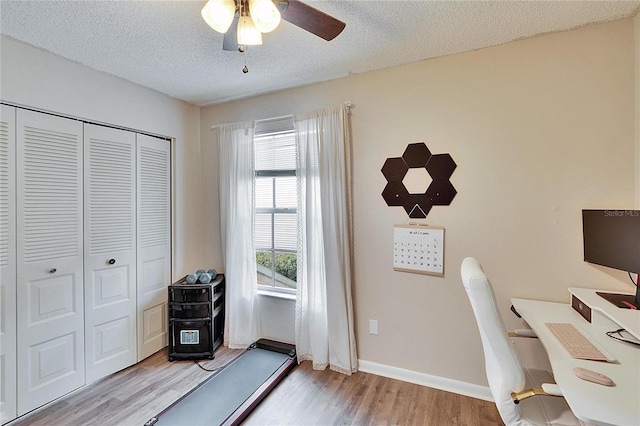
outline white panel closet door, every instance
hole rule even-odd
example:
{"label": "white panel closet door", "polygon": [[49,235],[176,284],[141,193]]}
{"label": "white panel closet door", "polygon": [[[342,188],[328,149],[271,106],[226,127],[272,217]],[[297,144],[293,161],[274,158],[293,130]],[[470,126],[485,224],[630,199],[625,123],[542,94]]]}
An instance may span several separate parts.
{"label": "white panel closet door", "polygon": [[137,315],[138,327],[138,361],[142,360],[167,345],[167,286],[171,283],[170,198],[170,141],[139,134],[137,134],[137,193],[138,197],[137,210],[137,261],[138,311]]}
{"label": "white panel closet door", "polygon": [[4,424],[17,416],[16,381],[17,376],[16,345],[16,256],[15,165],[15,108],[0,104],[0,424]]}
{"label": "white panel closet door", "polygon": [[82,122],[19,109],[17,115],[17,281],[18,415],[21,415],[85,384],[84,363],[83,264],[83,173]]}
{"label": "white panel closet door", "polygon": [[85,321],[85,342],[86,382],[91,382],[137,363],[136,326],[136,214],[135,173],[136,135],[132,132],[100,126],[84,124],[84,216],[85,224],[84,247]]}

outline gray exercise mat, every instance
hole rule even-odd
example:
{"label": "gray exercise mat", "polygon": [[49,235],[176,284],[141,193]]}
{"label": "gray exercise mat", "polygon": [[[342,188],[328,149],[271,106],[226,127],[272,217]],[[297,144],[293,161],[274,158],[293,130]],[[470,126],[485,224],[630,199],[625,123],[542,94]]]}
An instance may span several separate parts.
{"label": "gray exercise mat", "polygon": [[155,425],[178,425],[201,426],[220,425],[260,387],[277,370],[290,359],[289,355],[257,348],[248,351],[222,370],[211,377],[164,412],[159,415]]}

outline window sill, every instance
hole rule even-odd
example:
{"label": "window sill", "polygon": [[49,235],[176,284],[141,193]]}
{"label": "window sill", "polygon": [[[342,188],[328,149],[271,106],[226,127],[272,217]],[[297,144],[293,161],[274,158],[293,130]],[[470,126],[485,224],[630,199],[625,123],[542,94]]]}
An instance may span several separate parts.
{"label": "window sill", "polygon": [[279,292],[259,289],[258,291],[258,295],[261,296],[271,297],[286,300],[296,301],[296,295],[294,294]]}

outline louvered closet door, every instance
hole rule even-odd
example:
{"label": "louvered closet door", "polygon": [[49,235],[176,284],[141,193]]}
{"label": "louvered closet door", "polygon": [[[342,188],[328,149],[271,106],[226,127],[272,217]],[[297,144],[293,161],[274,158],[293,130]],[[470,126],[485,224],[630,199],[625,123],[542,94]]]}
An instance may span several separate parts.
{"label": "louvered closet door", "polygon": [[0,424],[4,424],[17,416],[16,383],[17,372],[16,355],[16,260],[15,171],[15,108],[0,104]]}
{"label": "louvered closet door", "polygon": [[19,109],[17,115],[17,287],[18,413],[23,414],[85,384],[84,365],[83,265],[83,249],[82,122]]}
{"label": "louvered closet door", "polygon": [[136,133],[88,124],[84,125],[84,151],[85,235],[84,239],[85,329],[85,354],[87,383],[91,382],[137,363],[136,330],[136,292],[135,171]]}
{"label": "louvered closet door", "polygon": [[167,345],[167,287],[171,282],[170,203],[170,141],[137,134],[137,193],[138,197],[137,210],[137,225],[138,323],[138,360],[142,360]]}

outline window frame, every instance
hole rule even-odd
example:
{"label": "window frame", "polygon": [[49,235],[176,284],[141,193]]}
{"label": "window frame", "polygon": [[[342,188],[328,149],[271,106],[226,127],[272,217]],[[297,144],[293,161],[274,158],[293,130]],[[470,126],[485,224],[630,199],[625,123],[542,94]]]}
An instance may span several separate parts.
{"label": "window frame", "polygon": [[[254,165],[254,219],[259,214],[270,214],[271,247],[258,246],[255,235],[254,236],[254,260],[258,263],[256,257],[258,252],[271,252],[271,279],[272,285],[267,285],[256,282],[259,293],[286,296],[296,295],[297,289],[297,279],[295,288],[289,288],[279,287],[275,285],[276,281],[275,258],[276,253],[294,253],[296,256],[296,267],[299,263],[299,249],[298,245],[299,237],[299,218],[298,214],[300,206],[300,200],[296,189],[296,207],[276,207],[276,178],[281,177],[294,177],[296,180],[296,188],[298,184],[299,186],[297,169],[281,169],[257,170]],[[275,216],[278,214],[293,214],[296,218],[296,249],[285,249],[276,247],[275,227]],[[255,207],[256,189],[255,182],[260,178],[271,178],[272,186],[272,196],[271,205],[274,207]],[[261,138],[285,134],[294,135],[294,128],[284,131],[261,132],[254,135],[254,143]]]}

